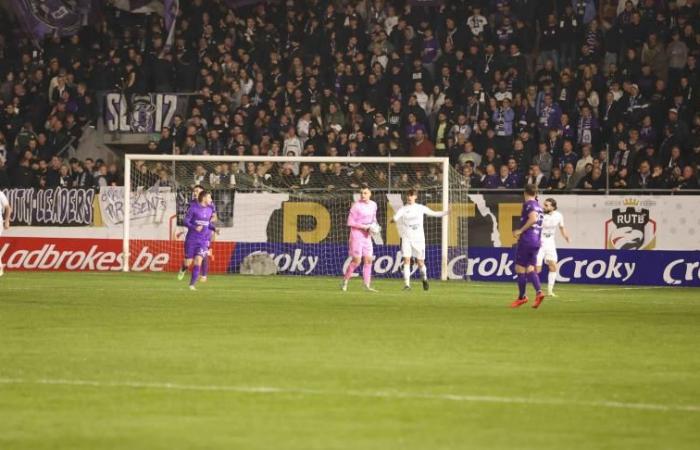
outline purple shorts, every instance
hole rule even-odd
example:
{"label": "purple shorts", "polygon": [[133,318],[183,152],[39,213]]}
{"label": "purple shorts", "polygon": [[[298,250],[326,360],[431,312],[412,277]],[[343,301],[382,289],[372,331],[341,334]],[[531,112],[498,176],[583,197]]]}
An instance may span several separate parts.
{"label": "purple shorts", "polygon": [[193,241],[191,242],[185,241],[184,247],[185,249],[185,259],[192,259],[196,256],[206,257],[209,248],[209,241]]}
{"label": "purple shorts", "polygon": [[524,267],[535,266],[537,261],[537,255],[539,250],[539,246],[527,245],[517,245],[515,255],[515,264]]}

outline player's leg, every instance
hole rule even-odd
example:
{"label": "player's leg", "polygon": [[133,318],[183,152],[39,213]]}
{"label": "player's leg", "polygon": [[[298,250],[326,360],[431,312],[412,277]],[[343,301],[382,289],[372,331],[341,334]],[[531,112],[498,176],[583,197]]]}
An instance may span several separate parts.
{"label": "player's leg", "polygon": [[410,243],[407,239],[401,239],[401,248],[403,259],[403,267],[404,289],[406,290],[410,289],[410,281],[411,273],[410,264],[412,256],[412,249]]}
{"label": "player's leg", "polygon": [[209,254],[207,253],[203,258],[201,266],[200,275],[200,281],[202,282],[206,282],[207,280],[208,271],[209,267]]}
{"label": "player's leg", "polygon": [[364,244],[362,249],[363,269],[363,279],[364,285],[366,290],[374,292],[378,292],[373,288],[371,286],[372,269],[373,257],[373,246],[371,238],[368,238]]}
{"label": "player's leg", "polygon": [[193,261],[192,258],[184,258],[180,269],[178,273],[178,280],[182,280],[187,272],[188,268],[191,266]]}
{"label": "player's leg", "polygon": [[535,300],[533,304],[533,308],[538,308],[544,299],[544,295],[541,288],[541,284],[540,280],[539,275],[535,269],[536,265],[536,259],[539,248],[534,248],[527,252],[525,258],[527,270],[527,278],[532,284],[536,292],[536,296]]}
{"label": "player's leg", "polygon": [[182,280],[184,277],[188,269],[191,265],[195,256],[196,248],[196,242],[188,242],[187,240],[183,243],[184,251],[184,257],[182,265],[178,274],[178,280]]}
{"label": "player's leg", "polygon": [[528,265],[526,251],[526,249],[521,246],[517,246],[515,252],[515,269],[518,288],[518,298],[510,304],[512,308],[516,308],[528,302],[528,299],[526,295],[527,275],[526,273]]}
{"label": "player's leg", "polygon": [[542,292],[540,279],[539,275],[535,269],[534,264],[527,267],[527,278],[533,286],[537,294],[539,294]]}
{"label": "player's leg", "polygon": [[353,274],[361,262],[361,254],[362,256],[361,246],[357,239],[351,237],[349,243],[348,252],[351,259],[346,269],[341,287],[343,291],[347,290],[348,283]]}
{"label": "player's leg", "polygon": [[413,253],[417,260],[417,263],[421,277],[423,288],[426,292],[429,288],[427,272],[427,268],[425,264],[425,242],[418,241],[413,243],[412,246]]}
{"label": "player's leg", "polygon": [[537,254],[536,261],[535,269],[538,274],[542,273],[541,272],[544,260],[545,254],[544,248],[540,247],[540,248]]}
{"label": "player's leg", "polygon": [[411,258],[409,257],[403,257],[403,265],[402,269],[404,282],[404,290],[409,290],[410,288],[410,281],[411,273],[410,264]]}
{"label": "player's leg", "polygon": [[549,269],[548,278],[548,295],[552,296],[556,296],[553,291],[554,286],[556,281],[558,268],[557,266],[558,256],[555,248],[550,248],[547,252],[545,259]]}
{"label": "player's leg", "polygon": [[191,290],[195,290],[195,285],[199,278],[203,257],[201,254],[197,254],[194,259],[193,264],[192,273],[189,287]]}

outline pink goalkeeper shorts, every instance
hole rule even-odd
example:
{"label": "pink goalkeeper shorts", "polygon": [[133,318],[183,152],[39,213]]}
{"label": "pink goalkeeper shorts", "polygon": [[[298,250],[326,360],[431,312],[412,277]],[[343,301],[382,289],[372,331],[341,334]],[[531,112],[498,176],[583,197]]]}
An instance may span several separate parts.
{"label": "pink goalkeeper shorts", "polygon": [[354,257],[369,257],[373,256],[373,244],[370,236],[361,238],[355,237],[351,237],[349,241],[349,256]]}

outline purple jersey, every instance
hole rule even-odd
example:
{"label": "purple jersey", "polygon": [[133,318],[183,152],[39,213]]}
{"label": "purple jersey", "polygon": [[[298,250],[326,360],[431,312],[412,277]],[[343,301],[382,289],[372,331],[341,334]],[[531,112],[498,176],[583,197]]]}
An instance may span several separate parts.
{"label": "purple jersey", "polygon": [[[199,205],[199,201],[196,199],[192,199],[189,204],[188,208],[192,207],[194,205]],[[216,215],[216,207],[213,201],[209,206],[212,210],[214,215],[215,213]]]}
{"label": "purple jersey", "polygon": [[522,227],[527,223],[529,214],[534,211],[537,215],[537,221],[529,228],[523,232],[519,239],[518,245],[533,247],[539,247],[540,245],[542,225],[544,216],[543,211],[537,200],[528,200],[523,205],[519,226]]}
{"label": "purple jersey", "polygon": [[[212,217],[214,213],[213,209],[209,206],[203,206],[197,202],[190,205],[185,218],[184,224],[188,229],[186,238],[186,242],[209,242],[212,232],[215,228],[212,222]],[[200,231],[196,230],[199,226],[203,227]]]}

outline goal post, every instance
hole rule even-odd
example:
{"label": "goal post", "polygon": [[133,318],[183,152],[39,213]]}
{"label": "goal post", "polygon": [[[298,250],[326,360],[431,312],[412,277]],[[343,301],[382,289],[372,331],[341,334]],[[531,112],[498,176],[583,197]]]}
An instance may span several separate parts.
{"label": "goal post", "polygon": [[[384,220],[382,234],[388,247],[396,248],[396,230],[390,230],[389,214],[402,204],[402,195],[408,188],[416,187],[427,196],[418,200],[436,209],[462,211],[461,217],[447,216],[426,222],[426,242],[433,253],[430,259],[434,276],[443,280],[448,279],[450,254],[467,252],[466,188],[447,157],[351,157],[168,155],[126,154],[125,159],[123,201],[123,271],[138,270],[137,254],[141,245],[161,246],[165,253],[177,256],[176,248],[181,246],[181,222],[194,185],[200,184],[216,193],[226,211],[222,211],[229,227],[220,245],[229,242],[232,246],[253,249],[252,241],[266,239],[264,232],[292,249],[295,238],[301,247],[310,243],[322,244],[333,241],[332,262],[323,260],[329,267],[309,274],[341,275],[337,269],[347,257],[340,249],[343,239],[347,242],[347,228],[343,226],[359,182],[365,181],[373,192],[373,200],[381,199]],[[293,210],[316,201],[325,204],[328,212],[321,212],[311,221],[332,229],[323,236],[317,236],[311,231],[288,231],[303,214],[292,216]],[[274,220],[274,225],[264,224],[248,233],[241,231],[241,224],[259,222],[262,214],[279,214],[257,203],[274,203],[279,196],[284,217]],[[315,182],[304,186],[303,178],[310,170]],[[236,268],[227,262],[222,271],[233,272]],[[261,252],[270,247],[260,245]],[[342,177],[344,185],[335,181]],[[251,193],[269,195],[255,197]],[[398,256],[392,260],[395,267]]]}

